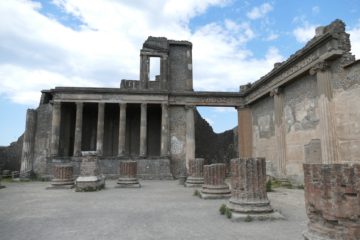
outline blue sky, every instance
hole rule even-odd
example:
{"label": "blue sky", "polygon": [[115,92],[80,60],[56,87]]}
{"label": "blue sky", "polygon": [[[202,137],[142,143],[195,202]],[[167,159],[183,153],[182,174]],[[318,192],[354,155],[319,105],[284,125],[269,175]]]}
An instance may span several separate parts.
{"label": "blue sky", "polygon": [[[328,24],[337,18],[343,19],[351,36],[353,53],[358,57],[360,53],[360,0],[295,1],[285,0],[280,1],[192,0],[138,0],[94,0],[90,1],[76,0],[28,0],[0,0],[0,145],[7,145],[18,138],[24,132],[26,108],[36,108],[40,98],[40,90],[52,88],[56,86],[80,86],[119,87],[120,79],[138,79],[139,65],[139,50],[147,36],[164,36],[173,39],[193,41],[194,89],[204,91],[238,91],[239,85],[254,81],[272,69],[274,63],[285,60],[288,56],[303,46],[314,34],[315,27]],[[234,127],[237,122],[236,111],[232,108],[199,108],[200,113],[213,127],[217,133]]]}

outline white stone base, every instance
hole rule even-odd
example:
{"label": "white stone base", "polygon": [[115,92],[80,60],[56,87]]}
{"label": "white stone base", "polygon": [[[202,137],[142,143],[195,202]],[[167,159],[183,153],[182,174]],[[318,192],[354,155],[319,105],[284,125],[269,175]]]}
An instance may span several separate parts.
{"label": "white stone base", "polygon": [[305,240],[336,240],[334,239],[322,236],[320,236],[317,234],[311,232],[307,230],[303,232],[303,236]]}
{"label": "white stone base", "polygon": [[215,194],[205,193],[201,191],[200,192],[200,198],[203,199],[229,199],[231,197],[231,193],[219,194]]}
{"label": "white stone base", "polygon": [[101,175],[97,176],[79,176],[75,181],[75,191],[78,192],[97,191],[102,189],[105,188],[105,177],[104,175]]}
{"label": "white stone base", "polygon": [[285,217],[278,212],[276,211],[275,211],[268,213],[256,214],[248,213],[244,214],[242,213],[232,212],[232,214],[231,221],[236,222],[242,222],[261,221],[266,221],[281,220],[285,220]]}

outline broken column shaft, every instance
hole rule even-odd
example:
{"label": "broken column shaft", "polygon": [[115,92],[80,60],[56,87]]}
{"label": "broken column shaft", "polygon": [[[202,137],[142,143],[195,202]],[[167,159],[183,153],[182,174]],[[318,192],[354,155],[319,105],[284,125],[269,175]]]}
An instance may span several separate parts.
{"label": "broken column shaft", "polygon": [[204,181],[203,171],[204,165],[204,159],[202,158],[198,158],[194,159],[190,159],[189,162],[189,175],[186,181],[185,186],[188,187],[200,187],[203,185]]}
{"label": "broken column shaft", "polygon": [[119,188],[120,187],[140,187],[140,185],[137,178],[137,162],[135,161],[130,160],[128,161],[121,161],[119,167],[120,176],[117,182]]}
{"label": "broken column shaft", "polygon": [[52,187],[55,188],[71,187],[74,185],[73,166],[72,164],[57,164],[53,167],[53,171],[54,177],[51,182]]}
{"label": "broken column shaft", "polygon": [[228,186],[225,182],[226,172],[226,165],[221,163],[216,163],[218,164],[205,165],[204,168],[204,184],[200,193],[202,199],[210,199],[229,198],[230,196],[230,190]]}

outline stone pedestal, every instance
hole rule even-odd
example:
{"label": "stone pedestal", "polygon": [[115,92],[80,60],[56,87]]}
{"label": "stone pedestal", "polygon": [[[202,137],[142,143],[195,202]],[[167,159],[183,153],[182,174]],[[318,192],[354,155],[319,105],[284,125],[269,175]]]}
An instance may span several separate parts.
{"label": "stone pedestal", "polygon": [[304,164],[305,200],[306,211],[309,219],[308,227],[304,234],[305,240],[327,240],[344,239],[351,240],[360,239],[360,164],[348,165],[350,164]]}
{"label": "stone pedestal", "polygon": [[233,220],[245,220],[248,216],[255,220],[262,220],[279,218],[277,212],[275,216],[272,207],[270,206],[270,202],[267,196],[266,187],[266,163],[264,158],[239,158],[231,160],[231,185],[232,189],[231,196],[229,200],[228,207],[233,212]]}
{"label": "stone pedestal", "polygon": [[185,186],[188,187],[201,187],[204,183],[203,171],[204,165],[204,159],[202,158],[195,158],[197,159],[193,159],[189,160],[189,175],[186,181]]}
{"label": "stone pedestal", "polygon": [[56,164],[53,168],[53,173],[54,177],[51,181],[51,187],[47,189],[58,189],[69,188],[73,188],[74,184],[73,169],[73,165],[71,164]]}
{"label": "stone pedestal", "polygon": [[138,181],[137,176],[137,163],[136,161],[132,161],[128,160],[130,161],[121,161],[119,167],[120,176],[117,182],[118,186],[116,187],[125,188],[137,188],[141,187],[141,186]]}
{"label": "stone pedestal", "polygon": [[100,166],[99,168],[97,153],[95,152],[82,152],[83,158],[82,156],[82,161],[80,165],[80,176],[76,179],[75,184],[75,189],[77,192],[86,191],[95,191],[103,189],[105,186],[105,177],[100,171]]}
{"label": "stone pedestal", "polygon": [[216,164],[206,165],[204,167],[204,184],[200,193],[201,198],[206,199],[214,199],[229,198],[231,195],[229,187],[225,182],[226,172],[226,165],[221,163]]}

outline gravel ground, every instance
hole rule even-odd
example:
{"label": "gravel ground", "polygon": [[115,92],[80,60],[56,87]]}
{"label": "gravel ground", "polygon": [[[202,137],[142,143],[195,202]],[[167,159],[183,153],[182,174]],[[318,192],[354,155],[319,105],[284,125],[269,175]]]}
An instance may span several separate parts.
{"label": "gravel ground", "polygon": [[145,239],[143,240],[155,239],[159,240],[180,239],[232,240],[236,239],[253,240],[298,240],[303,240],[302,231],[306,229],[307,219],[304,206],[304,190],[276,189],[276,192],[268,193],[272,206],[277,209],[285,216],[286,220],[251,222],[233,222],[218,213],[219,206],[227,200],[203,200],[193,196],[194,189],[186,188],[179,185],[177,181],[141,181],[142,189],[123,189],[115,188],[116,181],[107,181],[106,189],[98,192],[77,193],[72,190],[44,190],[50,183],[42,182],[16,183],[1,182],[7,187],[0,190],[0,240],[64,240],[69,239],[82,240]]}

